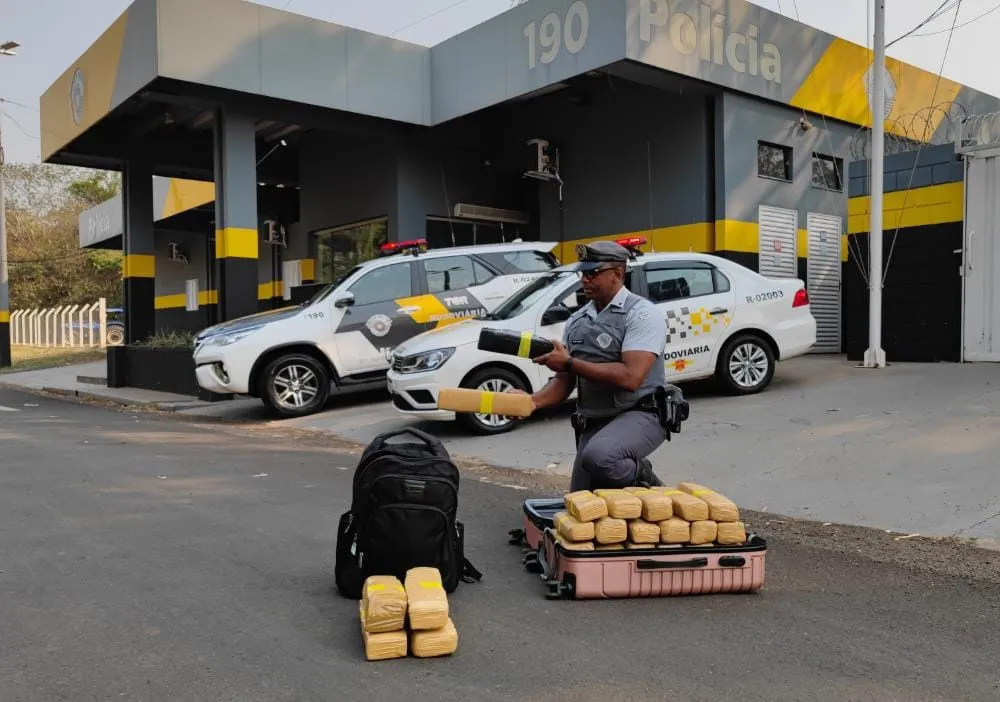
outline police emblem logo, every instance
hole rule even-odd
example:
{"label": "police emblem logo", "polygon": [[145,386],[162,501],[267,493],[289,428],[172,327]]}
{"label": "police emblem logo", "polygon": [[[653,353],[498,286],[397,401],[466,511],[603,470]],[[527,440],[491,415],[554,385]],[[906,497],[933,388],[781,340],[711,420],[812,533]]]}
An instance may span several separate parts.
{"label": "police emblem logo", "polygon": [[392,320],[384,314],[376,314],[367,320],[366,326],[371,333],[377,337],[384,337],[390,331],[392,324]]}
{"label": "police emblem logo", "polygon": [[71,80],[70,89],[70,103],[71,113],[73,120],[76,125],[80,124],[83,118],[85,103],[85,88],[82,70],[78,68],[74,73]]}
{"label": "police emblem logo", "polygon": [[596,337],[596,343],[603,349],[607,349],[611,345],[612,341],[612,337],[607,333],[602,333]]}

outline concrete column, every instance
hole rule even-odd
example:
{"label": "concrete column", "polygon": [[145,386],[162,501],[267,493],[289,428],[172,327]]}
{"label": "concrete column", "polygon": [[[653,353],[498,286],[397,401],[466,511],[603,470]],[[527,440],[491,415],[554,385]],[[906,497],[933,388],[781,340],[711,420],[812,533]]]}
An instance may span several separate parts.
{"label": "concrete column", "polygon": [[130,161],[125,164],[122,177],[123,226],[124,233],[123,290],[126,342],[130,344],[141,342],[153,335],[155,331],[155,259],[154,236],[153,187],[152,171],[148,164],[136,161]]}
{"label": "concrete column", "polygon": [[219,319],[225,321],[256,313],[258,309],[258,253],[260,239],[257,202],[255,122],[249,117],[218,109],[215,121],[214,143],[216,231],[215,235],[217,270]]}

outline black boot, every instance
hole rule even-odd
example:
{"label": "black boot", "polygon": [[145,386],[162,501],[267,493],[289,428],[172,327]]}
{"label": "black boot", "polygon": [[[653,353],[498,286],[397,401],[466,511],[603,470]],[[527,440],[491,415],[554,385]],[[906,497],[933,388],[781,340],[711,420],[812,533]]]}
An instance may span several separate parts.
{"label": "black boot", "polygon": [[662,481],[654,474],[651,462],[648,458],[638,459],[637,466],[636,485],[643,487],[663,486]]}

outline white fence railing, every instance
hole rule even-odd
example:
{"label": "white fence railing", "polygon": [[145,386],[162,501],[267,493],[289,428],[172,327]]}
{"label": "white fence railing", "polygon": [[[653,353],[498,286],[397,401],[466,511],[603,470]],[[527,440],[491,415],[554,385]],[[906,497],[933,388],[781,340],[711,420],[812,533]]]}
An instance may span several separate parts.
{"label": "white fence railing", "polygon": [[[86,347],[105,348],[109,343],[109,330],[106,300],[102,298],[92,304],[63,306],[43,309],[17,310],[10,314],[11,345],[38,347]],[[118,328],[113,328],[111,335],[110,344],[120,343]]]}

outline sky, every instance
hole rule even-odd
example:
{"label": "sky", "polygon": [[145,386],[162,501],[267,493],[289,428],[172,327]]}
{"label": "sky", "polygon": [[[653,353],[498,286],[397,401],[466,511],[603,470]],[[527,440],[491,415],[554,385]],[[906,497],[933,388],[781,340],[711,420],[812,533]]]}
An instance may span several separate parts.
{"label": "sky", "polygon": [[[132,0],[0,0],[0,43],[14,39],[22,45],[16,56],[0,56],[0,114],[6,162],[39,162],[39,97],[130,4]],[[430,46],[499,14],[511,6],[511,0],[249,0],[261,4],[423,45]],[[946,46],[954,12],[939,17],[919,31],[925,36],[911,36],[888,49],[888,55],[936,73],[942,69],[946,77],[1000,97],[1000,72],[992,72],[991,48],[1000,34],[1000,0],[962,0],[959,9],[958,27],[946,55]],[[854,42],[870,46],[870,21],[866,16],[869,0],[752,0],[756,4]],[[890,41],[919,24],[941,4],[940,0],[886,0],[886,35]]]}

